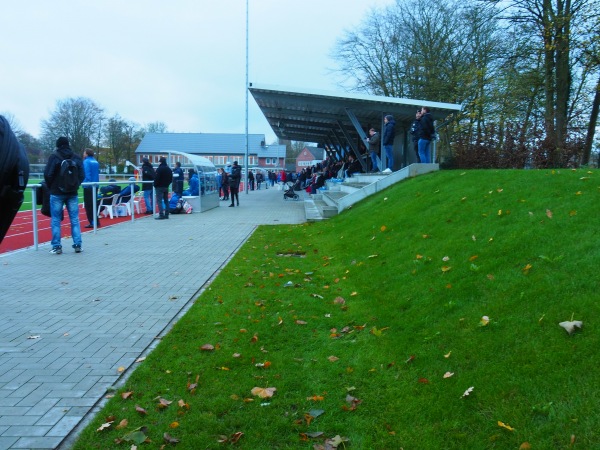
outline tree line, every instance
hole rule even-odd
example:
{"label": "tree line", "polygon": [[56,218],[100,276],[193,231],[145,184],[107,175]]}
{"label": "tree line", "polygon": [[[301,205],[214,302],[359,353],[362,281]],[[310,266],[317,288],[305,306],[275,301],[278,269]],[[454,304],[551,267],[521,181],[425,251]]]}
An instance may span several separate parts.
{"label": "tree line", "polygon": [[399,0],[388,8],[372,9],[356,29],[347,30],[337,43],[331,56],[338,61],[343,83],[351,85],[354,90],[380,95],[461,104],[464,109],[440,127],[438,150],[440,163],[450,167],[564,167],[590,164],[600,102],[600,0],[432,0],[425,2],[414,0]]}
{"label": "tree line", "polygon": [[48,119],[42,120],[40,135],[37,139],[22,129],[18,122],[10,113],[6,115],[15,134],[27,151],[30,163],[44,164],[48,157],[55,149],[56,138],[63,135],[69,139],[72,150],[79,154],[86,148],[91,148],[95,150],[97,158],[103,167],[110,173],[113,167],[119,167],[120,172],[126,160],[135,162],[135,151],[146,133],[163,133],[168,131],[165,123],[158,121],[142,126],[122,118],[117,114],[111,117],[106,116],[103,109],[91,99],[83,97],[77,97],[58,100]]}

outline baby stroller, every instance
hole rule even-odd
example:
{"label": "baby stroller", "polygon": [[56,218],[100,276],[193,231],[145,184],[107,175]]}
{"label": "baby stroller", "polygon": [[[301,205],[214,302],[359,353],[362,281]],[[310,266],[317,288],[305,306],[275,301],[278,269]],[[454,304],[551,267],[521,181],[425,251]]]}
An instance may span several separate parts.
{"label": "baby stroller", "polygon": [[283,196],[284,200],[292,199],[294,200],[298,200],[299,196],[295,191],[300,189],[300,183],[298,179],[293,185],[291,182],[286,182],[284,186],[285,186],[285,190]]}

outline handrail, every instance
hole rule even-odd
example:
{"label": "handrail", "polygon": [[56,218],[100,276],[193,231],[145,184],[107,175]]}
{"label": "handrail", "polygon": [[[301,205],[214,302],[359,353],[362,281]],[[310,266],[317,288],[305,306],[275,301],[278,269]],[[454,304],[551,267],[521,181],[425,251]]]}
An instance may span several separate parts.
{"label": "handrail", "polygon": [[[97,189],[99,185],[122,184],[130,184],[130,200],[131,222],[133,223],[135,219],[134,216],[134,198],[135,194],[134,187],[135,183],[146,184],[150,184],[154,181],[129,181],[125,182],[113,181],[103,181],[101,182],[85,182],[80,185],[84,187],[92,185],[92,198],[97,200],[93,202],[93,213],[94,217],[93,224],[93,229],[94,235],[97,231],[97,216],[98,212],[97,195]],[[27,184],[26,188],[32,188],[32,208],[33,230],[34,248],[37,252],[39,244],[38,232],[37,201],[37,190],[43,186],[39,184]],[[156,205],[156,193],[153,187],[153,205]]]}

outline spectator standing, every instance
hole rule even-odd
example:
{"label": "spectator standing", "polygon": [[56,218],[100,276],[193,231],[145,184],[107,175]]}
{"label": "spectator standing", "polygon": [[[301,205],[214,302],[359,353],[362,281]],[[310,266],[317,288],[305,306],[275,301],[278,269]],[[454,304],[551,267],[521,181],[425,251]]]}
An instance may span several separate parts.
{"label": "spectator standing", "polygon": [[386,115],[384,118],[383,145],[386,155],[386,162],[387,168],[393,171],[394,165],[393,145],[395,136],[395,121],[393,115]]}
{"label": "spectator standing", "polygon": [[[94,156],[94,152],[92,149],[86,148],[83,154],[84,182],[88,183],[99,183],[99,164]],[[93,188],[91,185],[83,186],[83,193],[84,205],[88,222],[85,228],[94,228],[94,221],[97,227],[101,226],[96,214],[94,214],[94,201],[98,201],[93,198]]]}
{"label": "spectator standing", "polygon": [[379,133],[372,127],[369,131],[369,136],[367,139],[369,146],[369,150],[371,158],[372,164],[372,172],[379,172],[379,158],[381,142],[381,137]]}
{"label": "spectator standing", "polygon": [[253,171],[249,171],[248,174],[248,182],[250,189],[251,190],[253,191],[255,187],[255,177]]}
{"label": "spectator standing", "polygon": [[231,174],[229,178],[229,186],[231,197],[231,203],[228,207],[233,207],[236,205],[233,203],[237,202],[237,206],[239,207],[239,187],[241,179],[241,169],[239,166],[237,161],[234,161],[233,164]]}
{"label": "spectator standing", "polygon": [[222,200],[227,201],[229,200],[229,191],[230,175],[222,168],[218,170],[222,171],[221,172],[222,180],[222,187],[223,195]]}
{"label": "spectator standing", "polygon": [[262,184],[264,180],[264,176],[262,172],[260,170],[258,173],[257,171],[256,177],[257,189],[260,190],[261,188],[261,184]]}
{"label": "spectator standing", "polygon": [[417,110],[416,117],[411,126],[410,132],[412,136],[414,152],[415,152],[417,162],[421,162],[418,149],[418,143],[421,133],[421,126],[420,122],[421,116],[421,110]]}
{"label": "spectator standing", "polygon": [[175,164],[175,168],[172,172],[173,176],[172,190],[180,197],[182,196],[184,181],[184,174],[181,168],[181,164],[178,160]]}
{"label": "spectator standing", "polygon": [[433,119],[430,113],[430,109],[424,106],[421,110],[420,127],[420,137],[418,141],[418,153],[422,163],[431,163],[430,150],[430,144],[436,131],[433,123]]}
{"label": "spectator standing", "polygon": [[167,164],[167,161],[165,157],[160,157],[160,163],[157,169],[154,181],[154,187],[156,191],[156,194],[159,211],[159,215],[156,220],[168,219],[169,213],[168,204],[169,206],[169,199],[168,195],[169,191],[169,186],[173,180],[173,173]]}
{"label": "spectator standing", "polygon": [[[44,171],[44,179],[50,191],[50,200],[52,243],[51,254],[62,254],[61,235],[61,223],[63,207],[66,206],[70,221],[74,251],[79,254],[82,250],[82,242],[79,218],[78,190],[85,177],[82,159],[71,150],[68,139],[64,137],[59,137],[56,142],[56,151],[50,155]],[[66,187],[63,181],[67,178],[61,174],[61,169],[67,168],[69,159],[77,167],[70,170],[77,179],[78,183],[74,182],[72,186]]]}
{"label": "spectator standing", "polygon": [[[142,186],[146,208],[145,215],[153,214],[154,210],[153,203],[153,183],[143,183]],[[143,158],[142,171],[142,181],[154,181],[155,177],[155,171],[148,158]]]}

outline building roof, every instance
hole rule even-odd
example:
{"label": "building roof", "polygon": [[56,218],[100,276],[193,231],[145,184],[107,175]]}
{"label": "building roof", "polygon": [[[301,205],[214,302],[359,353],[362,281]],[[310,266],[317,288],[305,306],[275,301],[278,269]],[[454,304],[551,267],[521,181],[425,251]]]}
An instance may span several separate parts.
{"label": "building roof", "polygon": [[249,85],[249,90],[278,138],[321,144],[341,142],[356,139],[360,137],[354,124],[356,120],[359,127],[366,131],[370,126],[380,130],[384,114],[392,114],[399,126],[409,127],[415,117],[416,109],[421,106],[428,106],[431,110],[434,120],[442,120],[451,114],[461,111],[461,105],[426,101],[367,95],[306,90],[253,84]]}

